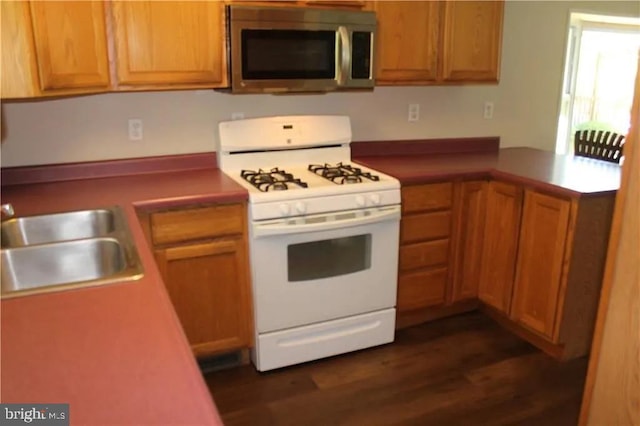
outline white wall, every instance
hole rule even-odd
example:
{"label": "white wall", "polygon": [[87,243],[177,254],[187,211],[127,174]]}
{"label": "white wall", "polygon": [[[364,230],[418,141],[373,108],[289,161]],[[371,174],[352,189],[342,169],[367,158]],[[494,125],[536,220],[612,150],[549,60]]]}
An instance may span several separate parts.
{"label": "white wall", "polygon": [[[1,150],[2,167],[74,162],[213,151],[217,122],[230,119],[232,112],[243,112],[246,117],[297,114],[346,114],[352,117],[353,140],[418,139],[440,137],[501,136],[502,146],[529,146],[549,150],[554,148],[569,10],[640,17],[640,3],[635,1],[573,1],[520,1],[508,0],[505,7],[501,76],[500,85],[486,86],[376,88],[373,92],[283,96],[263,95],[231,95],[209,91],[187,91],[108,94],[31,102],[7,102],[3,104],[5,138]],[[132,142],[127,139],[127,118],[141,118],[144,123],[144,141]],[[406,122],[408,103],[420,103],[420,122]],[[495,102],[494,119],[482,119],[483,103],[487,100]]]}

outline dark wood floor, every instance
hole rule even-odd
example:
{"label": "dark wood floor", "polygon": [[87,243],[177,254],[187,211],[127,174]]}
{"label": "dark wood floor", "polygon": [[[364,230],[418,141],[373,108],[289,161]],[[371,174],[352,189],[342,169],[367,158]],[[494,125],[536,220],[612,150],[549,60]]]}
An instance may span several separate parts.
{"label": "dark wood floor", "polygon": [[395,342],[388,345],[259,374],[251,365],[205,374],[205,378],[226,425],[484,425],[506,425],[530,426],[576,425],[577,421],[588,360],[583,358],[564,363],[558,362],[501,328],[490,319],[479,313],[470,313],[398,331]]}

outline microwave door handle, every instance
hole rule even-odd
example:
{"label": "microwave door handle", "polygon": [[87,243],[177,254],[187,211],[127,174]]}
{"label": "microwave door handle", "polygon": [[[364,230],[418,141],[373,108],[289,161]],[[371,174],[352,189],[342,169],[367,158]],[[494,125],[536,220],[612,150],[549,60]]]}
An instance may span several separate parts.
{"label": "microwave door handle", "polygon": [[338,57],[339,61],[338,74],[337,78],[339,87],[346,85],[351,66],[351,42],[347,28],[344,26],[339,26],[338,30],[339,40],[340,39]]}
{"label": "microwave door handle", "polygon": [[289,224],[281,222],[269,224],[253,224],[253,236],[257,238],[272,236],[276,236],[306,232],[312,232],[325,231],[369,224],[373,224],[387,221],[400,219],[400,206],[390,206],[392,207],[382,208],[368,216],[340,220],[336,220],[319,223],[307,224],[297,224],[293,223]]}

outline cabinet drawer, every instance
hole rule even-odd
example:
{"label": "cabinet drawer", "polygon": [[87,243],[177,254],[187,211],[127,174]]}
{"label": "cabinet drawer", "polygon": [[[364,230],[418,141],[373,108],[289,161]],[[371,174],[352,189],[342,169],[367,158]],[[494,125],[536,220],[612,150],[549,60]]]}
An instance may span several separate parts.
{"label": "cabinet drawer", "polygon": [[453,185],[450,181],[444,183],[410,186],[402,188],[402,212],[409,212],[423,211],[447,208],[451,207],[452,203],[452,193]]}
{"label": "cabinet drawer", "polygon": [[441,268],[432,270],[409,273],[404,273],[400,275],[398,284],[397,311],[405,311],[427,307],[444,303],[447,280],[447,268]]}
{"label": "cabinet drawer", "polygon": [[159,245],[192,240],[238,234],[243,232],[245,223],[243,205],[239,204],[211,206],[180,210],[155,213],[151,215],[151,232],[154,245]]}
{"label": "cabinet drawer", "polygon": [[413,242],[418,241],[442,238],[446,238],[450,235],[451,227],[451,211],[436,212],[404,216],[401,221],[401,243]]}
{"label": "cabinet drawer", "polygon": [[438,240],[401,246],[399,260],[399,270],[404,271],[421,267],[434,266],[444,264],[448,262],[449,239]]}

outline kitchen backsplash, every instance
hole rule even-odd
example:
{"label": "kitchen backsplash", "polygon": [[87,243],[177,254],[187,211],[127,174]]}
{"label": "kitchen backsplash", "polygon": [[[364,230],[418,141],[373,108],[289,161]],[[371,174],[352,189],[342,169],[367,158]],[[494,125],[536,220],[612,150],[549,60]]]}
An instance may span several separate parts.
{"label": "kitchen backsplash", "polygon": [[[243,113],[246,118],[274,115],[311,114],[338,114],[351,116],[354,140],[378,140],[411,139],[431,137],[486,136],[499,134],[502,120],[498,105],[493,120],[483,120],[482,109],[485,98],[497,102],[497,86],[486,87],[376,88],[374,92],[354,93],[333,93],[322,95],[231,95],[215,92],[211,90],[107,94],[48,101],[12,103],[5,104],[5,140],[2,146],[2,167],[12,166],[84,161],[214,151],[218,121],[230,120],[234,113]],[[128,136],[128,122],[130,118],[141,119],[143,124],[143,140],[131,141]],[[409,103],[420,103],[420,121],[407,122]]]}

